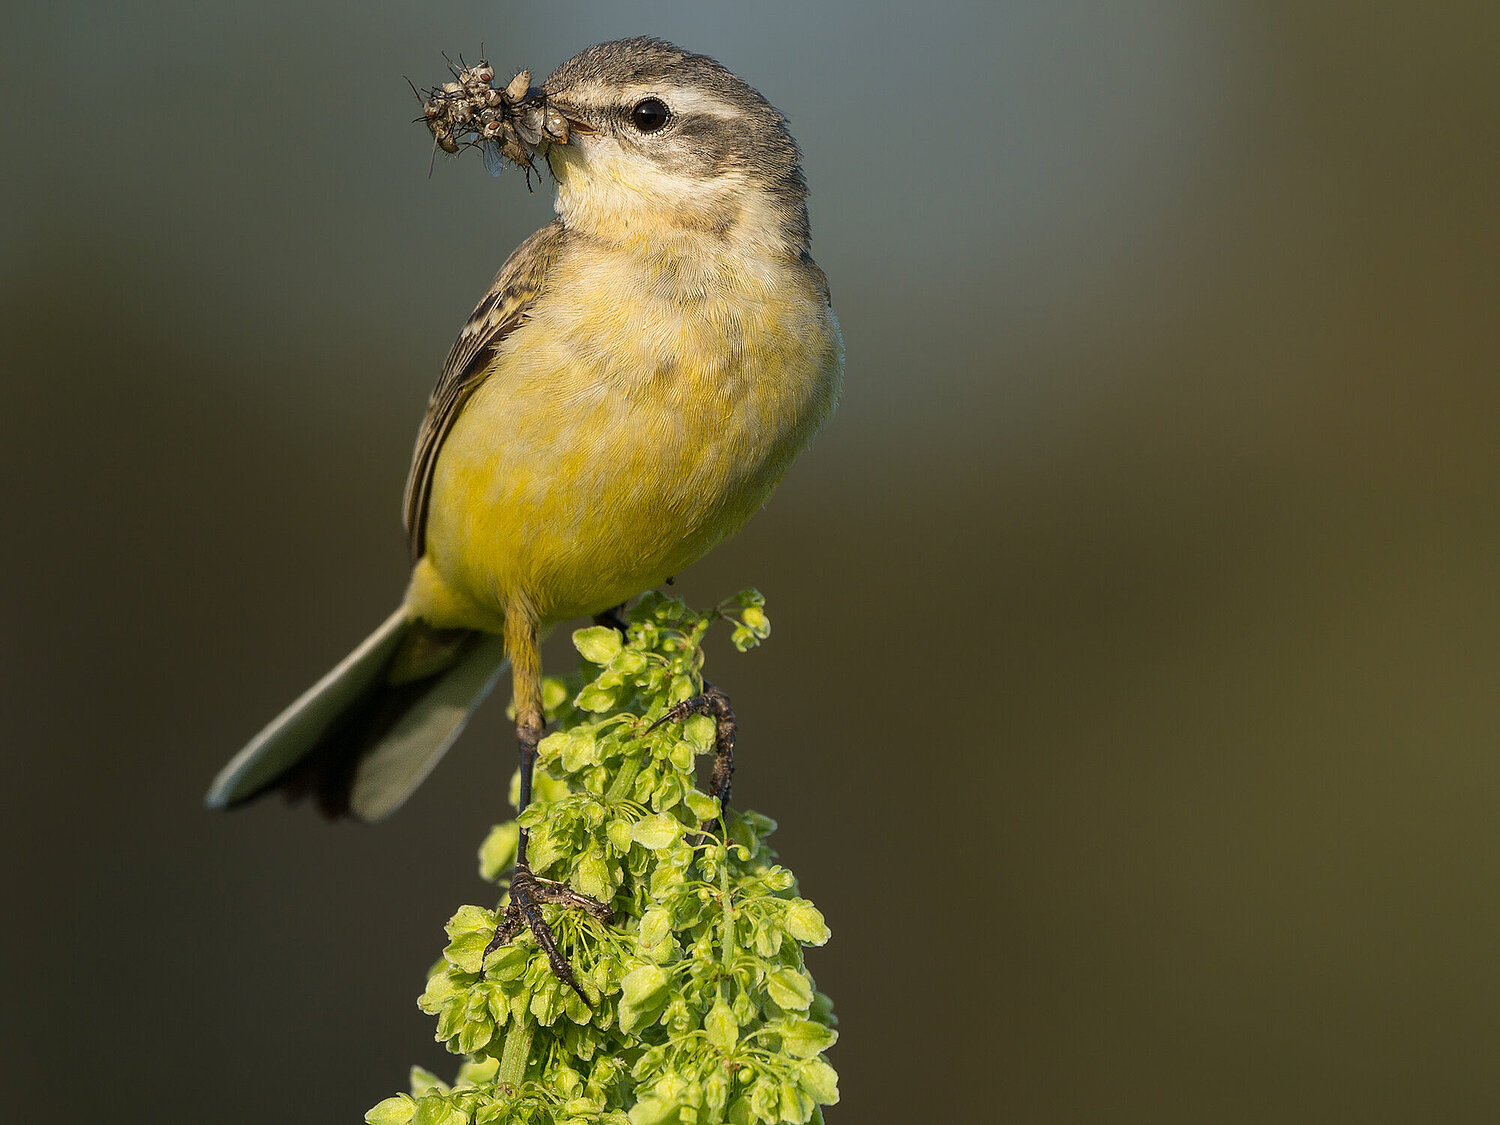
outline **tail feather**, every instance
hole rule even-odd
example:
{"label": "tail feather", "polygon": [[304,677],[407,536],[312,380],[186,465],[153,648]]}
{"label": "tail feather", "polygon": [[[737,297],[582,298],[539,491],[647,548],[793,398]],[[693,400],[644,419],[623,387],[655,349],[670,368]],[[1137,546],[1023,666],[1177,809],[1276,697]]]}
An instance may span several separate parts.
{"label": "tail feather", "polygon": [[505,665],[503,638],[476,631],[447,670],[427,680],[400,685],[394,692],[402,695],[413,689],[426,689],[383,730],[380,737],[363,743],[347,792],[347,813],[365,822],[379,821],[399,807],[428,775],[458,737],[473,711],[492,689]]}
{"label": "tail feather", "polygon": [[266,727],[222,769],[206,797],[209,807],[235,807],[277,788],[293,799],[312,795],[325,815],[375,821],[394,811],[425,778],[460,733],[468,717],[488,693],[504,666],[503,641],[498,637],[481,633],[438,634],[397,611],[354,651]]}

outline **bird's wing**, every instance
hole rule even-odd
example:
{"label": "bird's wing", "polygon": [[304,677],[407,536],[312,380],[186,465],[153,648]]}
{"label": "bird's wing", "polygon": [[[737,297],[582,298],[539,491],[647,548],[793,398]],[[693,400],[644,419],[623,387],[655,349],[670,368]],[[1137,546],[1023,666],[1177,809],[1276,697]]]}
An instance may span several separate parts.
{"label": "bird's wing", "polygon": [[565,236],[561,221],[555,221],[523,242],[507,261],[455,340],[429,403],[418,437],[404,496],[404,518],[413,561],[424,554],[428,506],[434,470],[441,447],[467,399],[490,372],[495,353],[503,341],[526,320],[530,307],[539,295]]}

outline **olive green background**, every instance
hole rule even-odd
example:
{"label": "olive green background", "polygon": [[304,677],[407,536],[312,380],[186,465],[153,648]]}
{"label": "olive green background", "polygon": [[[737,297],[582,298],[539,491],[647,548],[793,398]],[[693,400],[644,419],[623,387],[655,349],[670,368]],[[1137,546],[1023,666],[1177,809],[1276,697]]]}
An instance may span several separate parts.
{"label": "olive green background", "polygon": [[678,581],[701,604],[753,582],[767,593],[775,635],[757,654],[712,653],[743,721],[736,798],[781,820],[780,849],[835,931],[809,963],[841,1015],[839,1122],[1485,1122],[1500,1118],[1500,524],[1499,112],[1494,6],[1140,3],[1123,5],[645,4],[202,5],[34,5],[6,20],[0,249],[4,792],[4,1118],[21,1121],[355,1122],[417,1063],[452,1070],[414,1001],[453,908],[485,897],[473,860],[514,763],[497,700],[408,807],[378,829],[330,825],[273,802],[227,817],[202,810],[201,793],[226,756],[389,612],[405,579],[398,498],[417,421],[450,339],[508,250],[549,217],[550,198],[467,158],[429,165],[407,85],[440,79],[442,49],[544,73],[589,42],[649,31],[719,57],[787,111],[806,154],[817,257],[829,275],[848,346],[846,399],[832,426],[752,525]]}

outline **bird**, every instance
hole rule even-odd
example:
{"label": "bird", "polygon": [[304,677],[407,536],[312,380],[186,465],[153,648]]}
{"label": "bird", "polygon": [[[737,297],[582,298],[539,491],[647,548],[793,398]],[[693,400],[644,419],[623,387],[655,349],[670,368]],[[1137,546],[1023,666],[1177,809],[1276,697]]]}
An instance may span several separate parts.
{"label": "bird", "polygon": [[[718,62],[651,36],[593,45],[555,69],[534,93],[563,123],[536,146],[555,184],[555,219],[521,243],[501,269],[452,344],[419,430],[403,502],[412,573],[400,605],[362,644],[258,733],[217,775],[205,800],[214,809],[240,806],[272,790],[314,798],[325,815],[374,822],[392,814],[428,775],[508,665],[511,672],[524,811],[543,723],[539,639],[552,625],[609,612],[678,573],[744,524],[763,504],[835,410],[843,382],[844,344],[825,275],[811,257],[806,180],[787,120],[765,97]],[[522,830],[510,884],[511,905],[490,948],[529,926],[558,976],[580,992],[537,906],[547,901],[609,917],[608,907],[531,873]]]}

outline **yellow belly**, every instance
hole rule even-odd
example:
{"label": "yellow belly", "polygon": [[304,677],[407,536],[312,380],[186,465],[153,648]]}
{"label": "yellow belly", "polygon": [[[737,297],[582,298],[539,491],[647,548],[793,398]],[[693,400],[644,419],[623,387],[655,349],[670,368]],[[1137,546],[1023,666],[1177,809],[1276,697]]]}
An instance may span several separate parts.
{"label": "yellow belly", "polygon": [[525,324],[508,338],[487,377],[468,400],[443,444],[433,477],[425,556],[414,573],[407,601],[409,611],[438,625],[500,630],[507,607],[519,606],[540,625],[601,611],[678,572],[736,529],[758,509],[833,408],[841,378],[842,350],[836,323],[817,289],[790,267],[783,278],[763,270],[709,296],[683,294],[642,275],[637,263],[581,255],[559,265]]}

